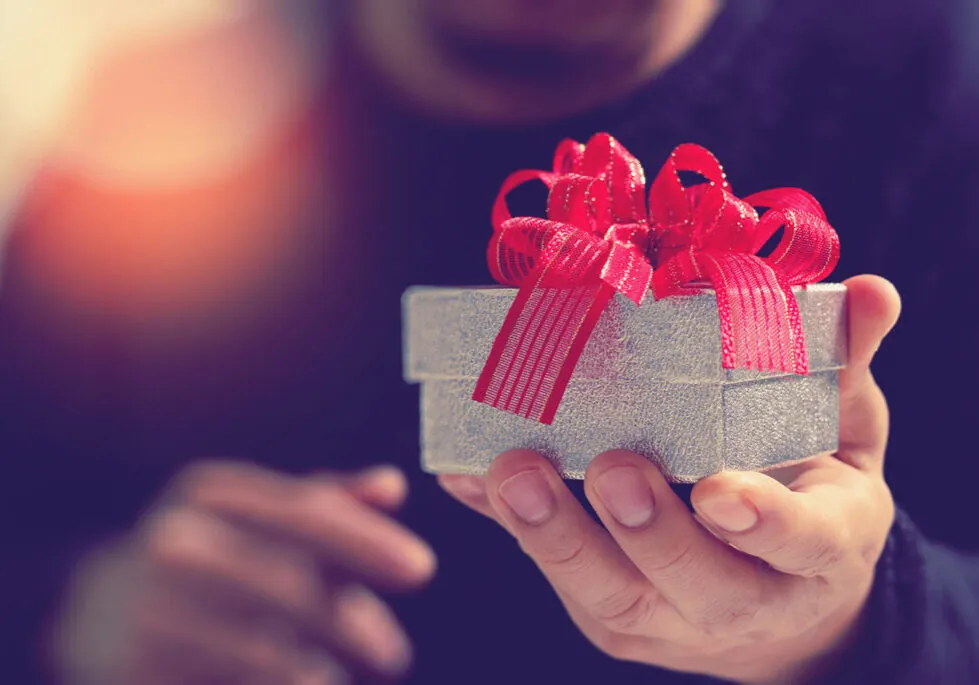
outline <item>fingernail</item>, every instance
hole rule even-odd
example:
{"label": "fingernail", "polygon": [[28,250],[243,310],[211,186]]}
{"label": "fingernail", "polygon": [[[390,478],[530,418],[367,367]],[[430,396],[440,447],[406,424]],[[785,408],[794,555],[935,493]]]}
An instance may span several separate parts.
{"label": "fingernail", "polygon": [[759,517],[757,510],[738,493],[729,493],[705,499],[698,503],[697,508],[702,516],[719,529],[733,533],[742,533],[748,531],[757,524]]}
{"label": "fingernail", "polygon": [[519,518],[530,525],[539,525],[551,517],[555,507],[555,497],[543,474],[538,469],[531,469],[517,474],[505,480],[499,487],[499,493],[501,497]]}
{"label": "fingernail", "polygon": [[612,467],[600,475],[595,481],[594,488],[602,503],[609,512],[621,525],[631,528],[638,528],[648,523],[652,518],[655,506],[653,495],[646,479],[639,469],[631,466]]}

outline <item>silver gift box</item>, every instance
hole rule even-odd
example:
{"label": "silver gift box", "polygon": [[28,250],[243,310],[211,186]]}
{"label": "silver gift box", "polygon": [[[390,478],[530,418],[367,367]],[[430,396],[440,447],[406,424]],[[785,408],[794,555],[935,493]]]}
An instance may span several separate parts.
{"label": "silver gift box", "polygon": [[719,318],[713,290],[694,296],[653,301],[650,296],[640,307],[617,294],[601,317],[579,360],[552,425],[545,425],[472,401],[474,386],[517,291],[511,288],[411,288],[403,296],[405,379],[421,385],[421,456],[424,470],[435,473],[483,474],[496,455],[514,448],[530,448],[550,458],[565,478],[581,479],[592,457],[619,447],[641,453],[657,463],[670,480],[687,483],[724,470],[761,470],[800,461],[838,447],[838,372],[846,363],[846,290],[841,284],[818,284],[795,290],[808,346],[810,375],[722,369]]}

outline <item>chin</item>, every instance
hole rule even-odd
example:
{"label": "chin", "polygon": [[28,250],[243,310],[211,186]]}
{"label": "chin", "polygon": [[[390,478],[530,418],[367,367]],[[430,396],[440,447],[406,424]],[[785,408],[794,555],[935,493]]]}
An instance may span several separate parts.
{"label": "chin", "polygon": [[630,35],[641,33],[649,26],[662,0],[493,0],[484,2],[480,0],[417,0],[418,5],[428,20],[442,30],[484,41],[530,47],[551,47],[559,49],[589,48],[613,40],[627,39]]}

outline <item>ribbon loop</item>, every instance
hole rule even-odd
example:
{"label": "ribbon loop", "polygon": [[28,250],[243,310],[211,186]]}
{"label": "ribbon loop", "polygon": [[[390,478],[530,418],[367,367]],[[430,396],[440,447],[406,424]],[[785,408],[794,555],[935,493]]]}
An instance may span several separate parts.
{"label": "ribbon loop", "polygon": [[603,235],[613,222],[613,218],[609,189],[602,179],[576,174],[568,174],[557,177],[548,194],[547,215],[549,219],[571,224],[597,235]]}
{"label": "ribbon loop", "polygon": [[[555,152],[552,171],[517,170],[504,181],[492,211],[493,234],[487,256],[496,281],[520,287],[476,386],[473,399],[543,423],[552,422],[574,368],[602,311],[616,291],[638,305],[650,290],[656,299],[698,293],[707,284],[715,290],[720,322],[723,367],[807,374],[808,362],[802,324],[792,286],[818,282],[830,273],[839,259],[839,240],[816,199],[798,188],[777,188],[741,198],[735,196],[719,162],[707,149],[690,143],[676,148],[650,185],[647,210],[644,205],[645,177],[640,163],[615,138],[600,132],[583,145],[573,140],[563,140]],[[547,218],[512,217],[504,199],[516,186],[538,179],[548,187]],[[757,253],[780,229],[784,232],[772,255],[760,258]],[[704,181],[686,187],[680,173],[697,173]],[[758,207],[767,209],[759,218]]]}
{"label": "ribbon loop", "polygon": [[821,281],[834,269],[839,259],[840,249],[839,238],[823,217],[809,212],[782,208],[768,210],[760,223],[766,224],[766,233],[772,235],[781,227],[785,227],[781,241],[766,261],[778,270],[790,285],[799,285]]}
{"label": "ribbon loop", "polygon": [[582,163],[582,173],[604,180],[608,188],[611,201],[612,218],[615,223],[625,223],[644,222],[646,217],[645,200],[645,175],[641,164],[616,140],[606,133],[599,133],[592,137],[585,148]]}

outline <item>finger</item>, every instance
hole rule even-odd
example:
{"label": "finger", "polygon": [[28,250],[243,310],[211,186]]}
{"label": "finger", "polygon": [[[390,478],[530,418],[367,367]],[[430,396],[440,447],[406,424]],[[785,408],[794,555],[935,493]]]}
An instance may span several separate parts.
{"label": "finger", "polygon": [[608,530],[635,565],[660,593],[691,623],[713,626],[748,614],[764,594],[764,576],[759,574],[757,566],[725,545],[720,544],[694,520],[685,504],[677,497],[656,466],[647,459],[635,453],[618,450],[599,455],[590,464],[585,476],[585,493]]}
{"label": "finger", "polygon": [[300,656],[300,664],[296,671],[294,685],[354,685],[353,675],[337,660],[327,653],[305,653]]}
{"label": "finger", "polygon": [[485,478],[477,476],[448,474],[438,475],[438,482],[445,491],[459,502],[479,513],[505,526],[505,521],[497,515],[487,495]]}
{"label": "finger", "polygon": [[349,585],[335,599],[335,629],[345,651],[356,654],[376,672],[389,677],[403,676],[410,666],[412,658],[411,644],[403,629],[388,606],[375,594],[363,586]]}
{"label": "finger", "polygon": [[[577,603],[557,593],[569,616],[585,637],[603,653],[616,659],[631,661],[648,661],[650,656],[650,638],[640,631],[632,630],[610,629],[606,622],[599,621]],[[679,643],[685,639],[680,633],[674,633],[668,643]]]}
{"label": "finger", "polygon": [[161,593],[145,597],[138,607],[131,635],[134,644],[126,667],[128,679],[123,682],[142,683],[154,676],[161,682],[194,684],[236,682],[264,685],[291,685],[299,665],[298,655],[282,642],[240,625],[214,619],[198,611],[186,611],[189,607]]}
{"label": "finger", "polygon": [[861,470],[878,471],[882,468],[884,451],[888,432],[888,416],[886,403],[870,372],[870,364],[883,339],[896,323],[900,312],[900,298],[895,288],[884,279],[874,276],[859,276],[846,281],[848,304],[849,336],[847,366],[840,374],[840,458]]}
{"label": "finger", "polygon": [[293,685],[354,685],[355,681],[353,675],[336,659],[326,653],[302,653],[300,658]]}
{"label": "finger", "polygon": [[234,624],[190,612],[181,611],[181,606],[171,602],[146,603],[133,632],[135,642],[124,670],[124,677],[120,682],[144,685],[210,685],[218,683],[238,683],[245,685],[353,685],[355,672],[332,654],[314,649],[304,649],[297,643],[290,643],[271,633],[264,634],[244,624]]}
{"label": "finger", "polygon": [[889,281],[877,276],[863,275],[848,279],[844,284],[847,289],[848,323],[849,324],[847,366],[840,383],[847,389],[867,375],[874,356],[883,340],[896,324],[901,311],[901,299],[896,289]]}
{"label": "finger", "polygon": [[304,546],[325,562],[341,567],[345,571],[370,583],[392,588],[415,587],[427,581],[435,573],[435,556],[431,549],[418,537],[386,516],[361,502],[336,483],[316,480],[295,480],[271,474],[255,467],[209,465],[199,468],[195,478],[185,484],[183,489],[186,500],[193,505],[287,542]]}
{"label": "finger", "polygon": [[350,474],[332,473],[323,472],[312,477],[317,480],[332,481],[340,484],[351,494],[362,502],[387,512],[395,512],[403,506],[408,493],[408,484],[403,472],[393,465],[379,465],[362,471]]}
{"label": "finger", "polygon": [[306,555],[256,539],[222,520],[202,512],[185,508],[163,514],[153,522],[143,540],[151,565],[150,588],[165,588],[175,605],[193,605],[197,614],[182,619],[213,621],[221,617],[230,625],[278,625],[287,628],[288,633],[333,652],[353,669],[389,676],[402,675],[410,660],[410,648],[402,630],[391,613],[378,597],[362,586],[348,585],[328,590],[322,577]]}
{"label": "finger", "polygon": [[[141,540],[149,566],[147,579],[151,588],[165,587],[180,602],[193,604],[212,617],[223,616],[227,622],[241,624],[274,622],[279,625],[292,626],[310,641],[335,650],[348,661],[384,673],[388,672],[394,659],[364,639],[352,639],[347,626],[338,626],[341,607],[327,590],[324,579],[308,554],[257,538],[210,514],[186,507],[162,513],[149,523]],[[379,630],[390,627],[379,620],[374,620]]]}
{"label": "finger", "polygon": [[138,540],[154,581],[179,579],[195,589],[203,601],[214,591],[232,595],[237,599],[246,598],[249,605],[257,609],[257,613],[274,613],[301,622],[309,621],[310,615],[325,599],[318,571],[310,556],[280,544],[275,544],[240,530],[230,523],[207,512],[185,507],[161,512],[149,521]]}
{"label": "finger", "polygon": [[500,455],[489,468],[486,479],[488,497],[494,509],[560,595],[577,604],[611,630],[624,631],[642,628],[666,634],[679,623],[678,617],[662,602],[653,587],[609,536],[585,511],[567,488],[553,467],[541,456],[525,450],[517,450]]}
{"label": "finger", "polygon": [[702,480],[693,488],[692,501],[697,514],[721,537],[745,553],[763,560],[776,570],[792,576],[837,578],[864,577],[867,566],[875,563],[885,536],[887,511],[892,505],[883,483],[865,476],[830,457],[824,457],[789,488],[761,473],[722,473]]}

